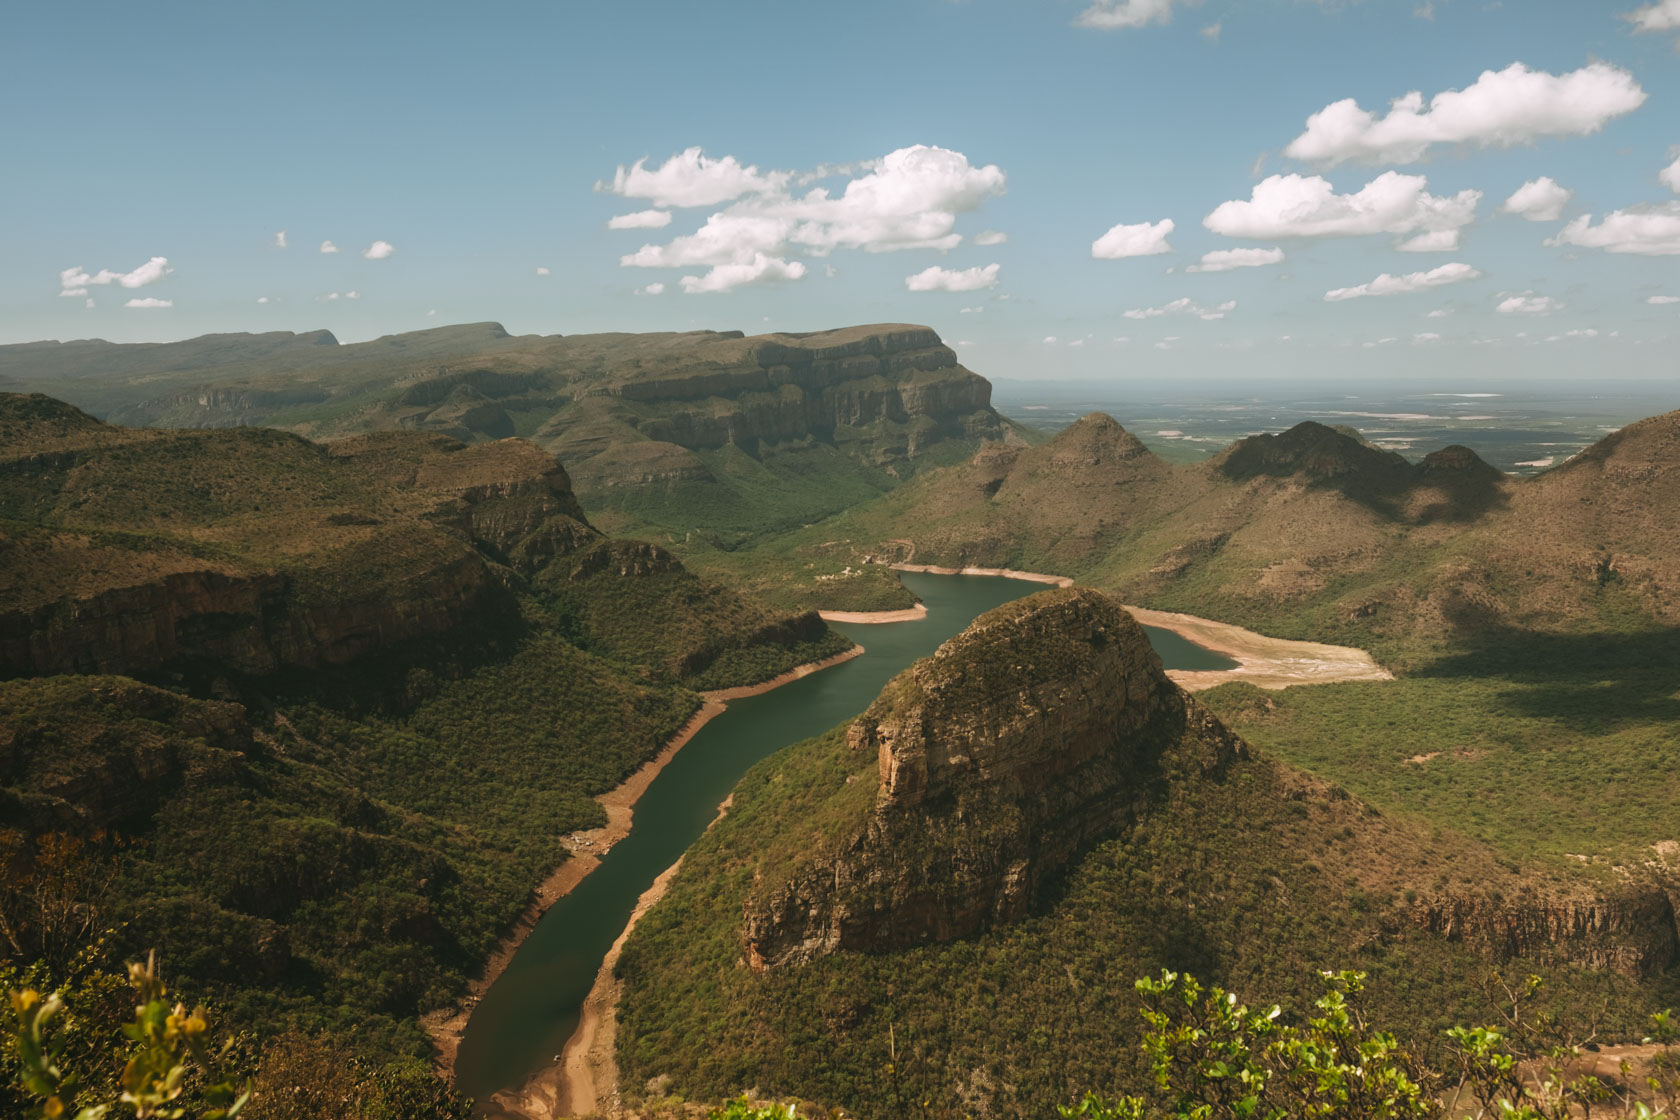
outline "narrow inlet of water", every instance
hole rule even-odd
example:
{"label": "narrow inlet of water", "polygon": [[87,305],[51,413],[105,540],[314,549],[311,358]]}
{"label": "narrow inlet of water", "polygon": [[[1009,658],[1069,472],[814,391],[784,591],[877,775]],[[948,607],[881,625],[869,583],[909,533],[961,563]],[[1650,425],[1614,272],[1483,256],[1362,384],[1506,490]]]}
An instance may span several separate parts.
{"label": "narrow inlet of water", "polygon": [[[904,573],[902,582],[928,606],[927,617],[912,622],[837,628],[867,647],[861,656],[757,696],[730,702],[728,710],[706,724],[657,776],[635,806],[631,833],[607,852],[600,866],[546,913],[474,1011],[458,1052],[455,1070],[458,1090],[477,1099],[514,1086],[556,1059],[578,1024],[580,1011],[606,953],[627,922],[638,898],[705,830],[722,802],[750,766],[785,746],[822,733],[864,711],[893,676],[952,637],[985,611],[1046,588],[1043,584],[1006,578]],[[1234,667],[1236,663],[1168,631],[1145,627],[1168,668],[1217,669]]]}

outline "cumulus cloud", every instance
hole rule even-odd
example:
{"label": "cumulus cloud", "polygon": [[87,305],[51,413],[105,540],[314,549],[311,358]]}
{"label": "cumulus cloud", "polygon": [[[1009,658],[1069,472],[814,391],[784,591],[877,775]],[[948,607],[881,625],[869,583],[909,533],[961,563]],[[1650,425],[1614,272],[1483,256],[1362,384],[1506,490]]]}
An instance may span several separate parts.
{"label": "cumulus cloud", "polygon": [[958,217],[1004,191],[1007,177],[996,165],[974,167],[962,153],[923,145],[899,149],[861,167],[837,195],[819,186],[797,196],[779,189],[764,189],[710,215],[698,231],[661,244],[648,244],[619,260],[625,267],[674,267],[707,266],[713,270],[705,276],[683,278],[685,292],[726,291],[741,284],[797,279],[807,274],[804,264],[787,258],[801,252],[820,257],[842,248],[874,252],[924,248],[947,250],[962,242],[954,227]]}
{"label": "cumulus cloud", "polygon": [[1658,178],[1661,183],[1677,193],[1680,193],[1680,158],[1676,158],[1673,162],[1659,172]]}
{"label": "cumulus cloud", "polygon": [[536,275],[544,277],[551,275],[551,271],[548,267],[542,266],[538,266],[535,271]]}
{"label": "cumulus cloud", "polygon": [[1464,263],[1451,263],[1426,271],[1422,271],[1396,276],[1385,272],[1372,281],[1356,286],[1330,290],[1323,297],[1325,301],[1336,302],[1371,296],[1382,296],[1409,293],[1440,286],[1474,280],[1483,275],[1480,271]]}
{"label": "cumulus cloud", "polygon": [[275,233],[273,240],[273,247],[284,249],[288,247],[287,232],[282,230]]}
{"label": "cumulus cloud", "polygon": [[1638,108],[1649,96],[1628,71],[1607,63],[1597,62],[1567,74],[1553,75],[1515,62],[1501,71],[1485,71],[1467,89],[1442,91],[1426,104],[1421,92],[1414,91],[1394,100],[1386,117],[1362,109],[1353,98],[1335,102],[1309,117],[1306,130],[1286,147],[1286,156],[1329,166],[1352,160],[1368,163],[1412,163],[1422,158],[1434,144],[1472,144],[1484,147],[1508,147],[1548,136],[1584,136],[1598,131],[1610,120]]}
{"label": "cumulus cloud", "polygon": [[365,259],[374,260],[382,260],[390,257],[394,252],[394,247],[391,243],[381,240],[376,240],[361,254]]}
{"label": "cumulus cloud", "polygon": [[1091,254],[1094,259],[1119,259],[1169,253],[1173,251],[1166,239],[1176,227],[1172,219],[1165,219],[1156,223],[1116,224],[1092,244]]}
{"label": "cumulus cloud", "polygon": [[1227,236],[1263,240],[1297,237],[1354,236],[1377,234],[1449,234],[1471,223],[1483,192],[1466,189],[1451,197],[1429,195],[1426,177],[1387,171],[1353,194],[1336,194],[1330,182],[1321,176],[1273,175],[1256,184],[1249,200],[1231,200],[1218,205],[1202,222],[1209,231]]}
{"label": "cumulus cloud", "polygon": [[906,278],[905,283],[909,291],[926,292],[934,291],[955,292],[968,292],[991,288],[997,286],[1000,264],[993,264],[956,270],[932,266]]}
{"label": "cumulus cloud", "polygon": [[1421,345],[1439,341],[1443,336],[1435,332],[1417,332],[1412,337],[1413,345]]}
{"label": "cumulus cloud", "polygon": [[1128,319],[1141,320],[1173,315],[1191,315],[1207,321],[1222,319],[1237,307],[1236,300],[1227,301],[1212,308],[1202,306],[1185,297],[1158,307],[1132,309],[1124,311],[1123,315]]}
{"label": "cumulus cloud", "polygon": [[1562,215],[1563,209],[1573,196],[1573,191],[1562,187],[1548,176],[1523,183],[1504,203],[1501,208],[1504,212],[1514,214],[1531,221],[1541,222],[1557,221]]}
{"label": "cumulus cloud", "polygon": [[266,296],[258,297],[256,301],[259,304],[266,304],[270,302],[270,298]]}
{"label": "cumulus cloud", "polygon": [[671,223],[672,215],[669,210],[649,209],[613,216],[607,221],[607,228],[611,230],[663,228]]}
{"label": "cumulus cloud", "polygon": [[1658,2],[1641,7],[1631,12],[1625,13],[1623,17],[1633,23],[1637,33],[1680,30],[1680,0],[1658,0]]}
{"label": "cumulus cloud", "polygon": [[1425,317],[1435,319],[1450,317],[1454,313],[1454,309],[1450,308],[1437,308],[1428,312]]}
{"label": "cumulus cloud", "polygon": [[715,265],[703,276],[683,276],[680,281],[682,290],[689,294],[730,291],[737,287],[787,280],[798,280],[806,274],[806,266],[798,261],[789,261],[756,252],[750,259]]}
{"label": "cumulus cloud", "polygon": [[701,147],[692,147],[668,159],[656,169],[648,169],[646,156],[628,168],[619,165],[612,182],[596,182],[596,190],[631,198],[649,199],[655,207],[694,207],[715,205],[751,194],[775,194],[784,190],[792,178],[790,172],[761,173],[756,166],[744,166],[731,154],[715,160],[705,157]]}
{"label": "cumulus cloud", "polygon": [[1002,244],[1008,241],[1008,234],[995,230],[985,230],[973,237],[973,242],[976,246],[987,247]]}
{"label": "cumulus cloud", "polygon": [[1107,30],[1139,27],[1170,22],[1174,4],[1183,0],[1094,0],[1074,21],[1076,26]]}
{"label": "cumulus cloud", "polygon": [[1496,306],[1496,311],[1503,314],[1516,314],[1534,316],[1545,316],[1564,307],[1562,302],[1550,296],[1537,296],[1531,290],[1504,297]]}
{"label": "cumulus cloud", "polygon": [[1222,272],[1245,267],[1257,267],[1280,263],[1286,256],[1281,248],[1239,248],[1228,250],[1215,250],[1204,254],[1199,263],[1187,267],[1186,272]]}
{"label": "cumulus cloud", "polygon": [[169,308],[173,306],[173,300],[152,297],[132,298],[123,305],[128,308],[146,309]]}
{"label": "cumulus cloud", "polygon": [[1588,248],[1598,248],[1610,253],[1649,255],[1680,255],[1680,202],[1632,207],[1607,213],[1598,225],[1592,225],[1592,215],[1581,215],[1543,243],[1551,247],[1570,245]]}
{"label": "cumulus cloud", "polygon": [[321,244],[319,252],[323,254],[334,254],[341,251],[331,240],[324,240]]}
{"label": "cumulus cloud", "polygon": [[130,272],[124,273],[102,268],[98,273],[89,273],[77,265],[59,272],[61,296],[86,296],[88,286],[114,284],[131,289],[142,287],[160,280],[173,271],[165,257],[153,257]]}
{"label": "cumulus cloud", "polygon": [[1646,300],[1647,304],[1660,306],[1680,303],[1680,296],[1662,295],[1653,295]]}
{"label": "cumulus cloud", "polygon": [[352,290],[345,293],[345,298],[352,300],[360,299],[360,291]]}
{"label": "cumulus cloud", "polygon": [[635,294],[640,295],[658,296],[664,293],[666,285],[662,282],[654,282],[635,290]]}
{"label": "cumulus cloud", "polygon": [[1394,245],[1398,251],[1409,252],[1455,252],[1460,246],[1460,229],[1445,229],[1421,233]]}

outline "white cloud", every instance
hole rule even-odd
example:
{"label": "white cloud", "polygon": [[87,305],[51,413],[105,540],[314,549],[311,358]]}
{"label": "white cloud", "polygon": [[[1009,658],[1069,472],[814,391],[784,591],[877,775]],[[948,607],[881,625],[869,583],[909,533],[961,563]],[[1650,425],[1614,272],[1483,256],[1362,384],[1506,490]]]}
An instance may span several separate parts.
{"label": "white cloud", "polygon": [[1659,181],[1673,191],[1680,194],[1680,158],[1676,158],[1673,162],[1659,172]]}
{"label": "white cloud", "polygon": [[1563,307],[1562,302],[1550,296],[1536,296],[1529,290],[1502,299],[1496,306],[1496,311],[1503,314],[1516,314],[1538,316],[1545,316]]}
{"label": "white cloud", "polygon": [[1122,312],[1126,318],[1137,320],[1156,318],[1169,315],[1192,315],[1205,320],[1218,320],[1237,307],[1236,301],[1227,301],[1211,309],[1199,305],[1186,297],[1178,299],[1159,307],[1132,309]]}
{"label": "white cloud", "polygon": [[1200,32],[1202,36],[1212,42],[1218,42],[1222,29],[1222,21],[1217,21],[1214,23],[1203,27]]}
{"label": "white cloud", "polygon": [[1162,24],[1170,22],[1174,4],[1183,0],[1094,0],[1075,20],[1075,26],[1107,30],[1139,27],[1157,23]]}
{"label": "white cloud", "polygon": [[1680,202],[1639,206],[1606,214],[1598,226],[1592,226],[1592,215],[1581,215],[1543,243],[1551,247],[1571,245],[1587,248],[1598,248],[1610,253],[1649,255],[1680,255]]}
{"label": "white cloud", "polygon": [[1648,298],[1646,302],[1651,305],[1655,305],[1660,306],[1680,303],[1680,296],[1662,295],[1655,295]]}
{"label": "white cloud", "polygon": [[1438,308],[1430,311],[1426,314],[1426,318],[1436,319],[1449,317],[1454,314],[1454,309],[1450,308]]}
{"label": "white cloud", "polygon": [[725,291],[742,284],[803,277],[805,265],[785,259],[798,251],[821,257],[841,248],[878,252],[920,248],[953,249],[963,238],[953,231],[958,215],[973,210],[1005,189],[1005,174],[995,165],[973,167],[962,153],[921,145],[897,150],[862,167],[837,197],[828,188],[814,188],[798,196],[779,191],[765,191],[711,214],[699,230],[662,244],[649,244],[619,259],[627,267],[710,266],[717,275],[682,280],[686,291]]}
{"label": "white cloud", "polygon": [[1231,200],[1218,205],[1202,222],[1209,231],[1227,236],[1263,240],[1293,237],[1349,236],[1451,232],[1471,223],[1483,192],[1468,189],[1450,197],[1429,195],[1426,177],[1387,171],[1353,194],[1337,195],[1329,181],[1320,176],[1273,175],[1256,184],[1249,200]]}
{"label": "white cloud", "polygon": [[652,229],[665,227],[673,220],[670,210],[648,209],[614,216],[607,221],[607,228],[611,230],[636,229]]}
{"label": "white cloud", "polygon": [[656,169],[648,170],[645,156],[627,169],[620,164],[611,183],[596,182],[596,190],[631,198],[649,199],[656,207],[694,207],[716,205],[749,194],[773,194],[783,192],[792,177],[787,171],[761,174],[756,166],[744,166],[733,156],[711,159],[704,156],[701,147],[693,147],[672,156]]}
{"label": "white cloud", "polygon": [[1446,229],[1420,233],[1395,245],[1396,250],[1406,252],[1454,252],[1460,248],[1460,229]]}
{"label": "white cloud", "polygon": [[436,309],[429,309],[426,313],[426,317],[430,318],[432,317],[436,317],[438,313]]}
{"label": "white cloud", "polygon": [[983,312],[983,307],[977,306],[965,307],[960,309],[960,314],[975,314]]}
{"label": "white cloud", "polygon": [[995,263],[987,265],[955,270],[932,266],[905,279],[907,290],[919,292],[943,291],[948,292],[968,292],[991,288],[997,286],[1000,264]]}
{"label": "white cloud", "polygon": [[1638,108],[1648,96],[1629,72],[1607,63],[1595,62],[1568,74],[1554,75],[1515,62],[1501,71],[1484,71],[1469,88],[1438,93],[1426,106],[1422,93],[1414,91],[1394,100],[1387,115],[1379,118],[1350,98],[1335,102],[1309,117],[1306,130],[1286,147],[1286,156],[1331,166],[1351,160],[1369,163],[1409,163],[1422,159],[1432,145],[1440,143],[1506,147],[1531,142],[1543,136],[1583,136],[1599,131],[1609,120]]}
{"label": "white cloud", "polygon": [[1573,196],[1573,191],[1562,187],[1548,176],[1523,183],[1500,207],[1505,212],[1520,216],[1530,221],[1541,222],[1555,221],[1561,218],[1563,209]]}
{"label": "white cloud", "polygon": [[1091,254],[1094,259],[1119,259],[1168,253],[1173,251],[1166,239],[1176,227],[1173,220],[1165,219],[1156,223],[1116,224],[1092,244]]}
{"label": "white cloud", "polygon": [[132,298],[123,305],[128,308],[148,309],[163,308],[169,308],[173,306],[173,300],[148,297],[142,298]]}
{"label": "white cloud", "polygon": [[1623,18],[1628,20],[1634,24],[1636,32],[1657,32],[1673,30],[1680,30],[1680,0],[1657,0],[1659,1],[1624,14]]}
{"label": "white cloud", "polygon": [[59,271],[61,295],[85,296],[90,285],[107,285],[115,283],[125,288],[134,289],[156,282],[173,271],[166,258],[161,256],[152,258],[130,272],[120,273],[105,268],[92,275],[78,266]]}
{"label": "white cloud", "polygon": [[657,296],[664,293],[666,285],[662,282],[652,282],[644,287],[635,290],[635,294],[642,295]]}
{"label": "white cloud", "polygon": [[1002,244],[1008,241],[1008,235],[1003,232],[989,229],[983,231],[975,236],[972,241],[976,246],[987,247]]}
{"label": "white cloud", "polygon": [[1412,335],[1412,341],[1414,345],[1421,345],[1439,341],[1442,337],[1439,333],[1433,332],[1419,332]]}
{"label": "white cloud", "polygon": [[92,310],[96,305],[95,300],[90,297],[85,300],[85,307]]}
{"label": "white cloud", "polygon": [[341,251],[331,240],[326,240],[321,243],[319,252],[323,254],[333,254]]}
{"label": "white cloud", "polygon": [[1076,339],[1067,343],[1068,347],[1073,348],[1082,348],[1085,344],[1085,339]]}
{"label": "white cloud", "polygon": [[543,266],[538,266],[535,271],[537,276],[548,276],[551,274],[551,270],[547,267]]}
{"label": "white cloud", "polygon": [[391,243],[381,240],[376,240],[361,254],[365,259],[374,260],[382,260],[390,257],[394,252],[394,247]]}
{"label": "white cloud", "polygon": [[1336,302],[1371,296],[1381,296],[1410,293],[1440,286],[1474,280],[1483,274],[1468,264],[1454,262],[1430,270],[1396,276],[1385,272],[1372,281],[1357,286],[1330,290],[1323,297],[1325,301]]}
{"label": "white cloud", "polygon": [[806,274],[806,265],[797,261],[788,261],[759,253],[747,260],[715,265],[704,276],[683,276],[680,281],[683,292],[690,294],[730,291],[737,287],[786,280],[798,280]]}
{"label": "white cloud", "polygon": [[270,298],[266,296],[258,297],[256,301],[259,304],[266,304],[270,302]]}
{"label": "white cloud", "polygon": [[1186,268],[1186,272],[1222,272],[1245,267],[1257,267],[1280,263],[1286,256],[1281,248],[1239,248],[1227,250],[1215,250],[1204,254],[1199,263]]}
{"label": "white cloud", "polygon": [[352,290],[345,294],[345,299],[355,300],[360,298],[360,291]]}
{"label": "white cloud", "polygon": [[282,230],[275,233],[273,240],[273,247],[284,249],[288,247],[287,235],[286,231]]}
{"label": "white cloud", "polygon": [[1057,336],[1047,336],[1041,341],[1046,345],[1053,345],[1057,344],[1058,340]]}
{"label": "white cloud", "polygon": [[335,292],[328,293],[323,296],[317,297],[317,301],[336,301],[341,298],[341,294],[335,291]]}
{"label": "white cloud", "polygon": [[1567,339],[1588,339],[1597,338],[1601,332],[1595,328],[1570,329],[1557,335],[1549,336],[1543,340],[1549,343]]}

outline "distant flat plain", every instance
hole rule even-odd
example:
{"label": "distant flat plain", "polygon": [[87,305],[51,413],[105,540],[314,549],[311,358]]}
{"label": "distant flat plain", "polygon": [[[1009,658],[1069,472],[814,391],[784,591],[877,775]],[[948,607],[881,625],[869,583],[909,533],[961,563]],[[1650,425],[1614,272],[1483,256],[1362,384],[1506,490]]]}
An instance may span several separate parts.
{"label": "distant flat plain", "polygon": [[1466,444],[1499,469],[1524,476],[1560,463],[1608,433],[1639,419],[1680,408],[1680,381],[1636,381],[1585,377],[1570,381],[1406,381],[1188,382],[1172,385],[1139,381],[1037,381],[994,379],[993,405],[1006,415],[1047,432],[1058,431],[1092,410],[1110,414],[1160,456],[1176,462],[1193,462],[1213,454],[1238,439],[1261,432],[1279,432],[1303,420],[1355,427],[1373,444],[1415,460],[1451,444]]}

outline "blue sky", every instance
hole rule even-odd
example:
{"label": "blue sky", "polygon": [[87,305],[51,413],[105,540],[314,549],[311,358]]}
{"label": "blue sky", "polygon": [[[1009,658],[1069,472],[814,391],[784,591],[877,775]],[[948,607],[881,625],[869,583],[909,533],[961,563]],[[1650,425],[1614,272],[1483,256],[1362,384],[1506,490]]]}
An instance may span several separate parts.
{"label": "blue sky", "polygon": [[[7,169],[0,181],[0,341],[87,337],[158,341],[212,331],[329,328],[346,341],[452,322],[497,319],[517,333],[680,329],[809,330],[875,320],[929,323],[984,375],[1108,379],[1256,375],[1532,377],[1676,376],[1680,282],[1680,0],[1325,0],[908,0],[851,2],[260,5],[223,2],[12,6],[10,63],[1,77]],[[1270,264],[1201,272],[1203,254],[1239,249]],[[1526,217],[1500,210],[1515,190],[1540,179]],[[611,217],[650,211],[658,228],[607,229]],[[1347,98],[1370,116],[1340,110],[1310,129],[1308,118]],[[1390,103],[1414,90],[1423,106],[1390,114]]]}

